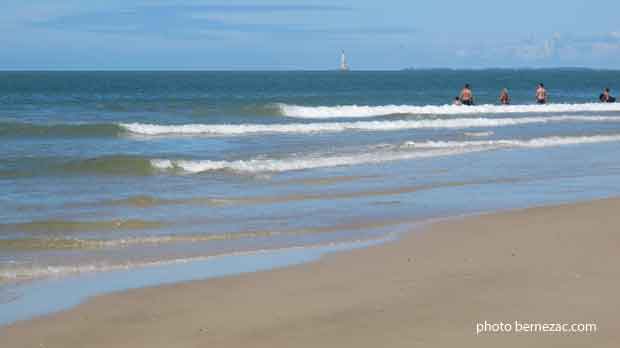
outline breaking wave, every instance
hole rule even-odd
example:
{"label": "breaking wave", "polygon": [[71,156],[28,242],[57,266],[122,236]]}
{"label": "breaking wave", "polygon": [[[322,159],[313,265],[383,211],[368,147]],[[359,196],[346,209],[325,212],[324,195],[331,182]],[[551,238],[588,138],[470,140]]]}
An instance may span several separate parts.
{"label": "breaking wave", "polygon": [[421,106],[409,105],[394,105],[374,106],[352,105],[328,106],[307,106],[282,104],[278,105],[283,116],[313,119],[336,118],[356,118],[386,116],[403,114],[414,115],[457,115],[480,114],[547,113],[590,112],[605,112],[620,111],[620,103],[585,103],[583,104],[560,104],[538,105],[488,105],[465,106],[443,105],[438,106],[432,105]]}
{"label": "breaking wave", "polygon": [[490,147],[496,148],[505,147],[540,148],[567,145],[600,143],[605,142],[616,142],[620,141],[620,135],[597,135],[593,136],[561,137],[557,136],[531,139],[527,140],[498,140],[476,141],[466,141],[462,142],[450,141],[407,142],[400,146],[403,148],[436,149],[443,149],[448,148],[452,149],[457,148]]}
{"label": "breaking wave", "polygon": [[187,173],[199,173],[213,171],[229,171],[245,173],[282,172],[320,168],[380,163],[384,162],[452,155],[468,152],[468,149],[440,149],[435,151],[413,152],[387,152],[369,153],[334,156],[318,156],[302,157],[283,159],[257,159],[230,161],[153,159],[151,163],[156,169],[167,171],[179,171]]}
{"label": "breaking wave", "polygon": [[310,133],[356,131],[391,131],[417,129],[424,129],[453,128],[451,129],[482,127],[496,127],[555,122],[620,122],[620,117],[604,116],[562,115],[564,116],[506,118],[466,118],[376,121],[340,122],[312,123],[282,124],[245,124],[235,125],[201,124],[165,125],[134,123],[120,124],[121,127],[129,132],[136,134],[156,136],[157,135],[241,135],[263,133]]}
{"label": "breaking wave", "polygon": [[[620,141],[620,135],[566,136],[568,137],[553,136],[526,140],[512,139],[457,141],[436,141],[408,142],[401,144],[380,144],[349,152],[337,153],[321,153],[299,154],[281,158],[270,158],[263,155],[248,159],[230,160],[155,158],[139,156],[116,155],[74,160],[56,159],[48,161],[38,160],[42,164],[29,168],[29,160],[16,163],[17,167],[10,173],[11,177],[25,177],[47,175],[84,175],[145,176],[167,173],[172,174],[182,174],[218,171],[226,171],[249,174],[282,172],[332,167],[372,164],[394,161],[455,155],[496,148],[514,147],[533,148],[577,144],[587,144]],[[173,204],[175,201],[165,202],[152,201],[147,197],[138,197],[131,204],[141,206],[155,205],[164,203]],[[223,203],[214,199],[199,203],[218,204]]]}
{"label": "breaking wave", "polygon": [[[407,142],[397,146],[390,145],[377,147],[378,151],[346,155],[296,157],[281,159],[270,159],[260,158],[247,160],[227,161],[151,159],[151,166],[163,171],[178,171],[186,173],[198,173],[224,170],[245,173],[280,172],[330,167],[372,164],[394,161],[462,154],[472,152],[511,147],[532,148],[537,148],[579,144],[588,144],[620,141],[620,135],[596,135],[594,136],[562,137],[548,137],[525,140],[511,140],[466,141],[462,142],[448,141]],[[418,149],[424,151],[409,151],[413,149]]]}

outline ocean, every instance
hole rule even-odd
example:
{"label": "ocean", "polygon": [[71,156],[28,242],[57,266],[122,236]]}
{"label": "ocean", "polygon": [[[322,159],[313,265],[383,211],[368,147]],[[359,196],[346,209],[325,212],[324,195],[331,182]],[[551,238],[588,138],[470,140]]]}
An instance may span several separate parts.
{"label": "ocean", "polygon": [[[370,72],[0,72],[0,314],[0,324],[62,308],[101,292],[257,270],[306,261],[329,252],[390,240],[420,224],[435,219],[608,197],[620,194],[620,104],[598,104],[598,96],[604,87],[619,88],[620,72],[577,69],[540,70],[437,70]],[[452,106],[452,102],[465,82],[472,85],[476,106]],[[545,83],[551,100],[549,105],[535,105],[534,96],[537,83]],[[500,107],[497,101],[502,88],[508,88],[513,105]]]}

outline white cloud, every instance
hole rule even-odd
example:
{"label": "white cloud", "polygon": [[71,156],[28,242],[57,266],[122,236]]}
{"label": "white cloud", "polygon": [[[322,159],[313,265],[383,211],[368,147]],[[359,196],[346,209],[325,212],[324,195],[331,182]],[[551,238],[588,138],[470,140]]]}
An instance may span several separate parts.
{"label": "white cloud", "polygon": [[588,36],[572,35],[562,35],[555,33],[551,37],[543,38],[532,38],[519,42],[498,47],[496,50],[496,55],[508,55],[524,63],[560,65],[586,65],[592,62],[599,61],[609,61],[616,57],[620,54],[620,32],[614,32]]}
{"label": "white cloud", "polygon": [[607,56],[616,55],[620,54],[620,43],[593,43],[592,46],[592,53],[596,55],[603,56]]}

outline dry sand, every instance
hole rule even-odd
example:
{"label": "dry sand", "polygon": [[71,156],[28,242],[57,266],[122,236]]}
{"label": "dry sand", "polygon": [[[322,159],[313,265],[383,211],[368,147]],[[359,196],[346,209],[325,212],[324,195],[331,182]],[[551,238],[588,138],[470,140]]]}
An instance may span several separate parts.
{"label": "dry sand", "polygon": [[[619,347],[620,340],[620,200],[613,199],[580,204],[531,209],[442,222],[409,234],[398,242],[350,252],[330,255],[315,263],[266,272],[131,291],[97,297],[71,310],[0,328],[1,348],[32,347],[84,348],[89,347],[480,347]],[[476,322],[595,322],[599,331],[589,334],[489,334],[476,336]]]}

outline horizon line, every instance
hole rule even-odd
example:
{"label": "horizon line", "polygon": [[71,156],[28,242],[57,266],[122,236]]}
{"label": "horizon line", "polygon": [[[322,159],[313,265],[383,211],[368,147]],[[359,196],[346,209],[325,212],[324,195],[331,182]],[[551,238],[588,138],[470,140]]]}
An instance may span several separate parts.
{"label": "horizon line", "polygon": [[[342,72],[337,68],[327,69],[211,69],[191,68],[187,69],[177,68],[154,68],[150,69],[136,68],[105,68],[101,69],[91,68],[61,68],[41,69],[37,68],[15,69],[6,69],[0,68],[0,72]],[[390,69],[352,69],[347,73],[364,72],[387,72],[420,71],[447,70],[456,71],[474,71],[497,70],[579,70],[602,71],[620,71],[620,67],[616,68],[602,68],[579,66],[536,67],[530,66],[520,66],[516,67],[472,67],[468,68],[464,67],[409,67]]]}

